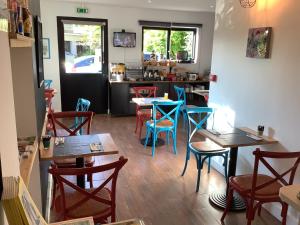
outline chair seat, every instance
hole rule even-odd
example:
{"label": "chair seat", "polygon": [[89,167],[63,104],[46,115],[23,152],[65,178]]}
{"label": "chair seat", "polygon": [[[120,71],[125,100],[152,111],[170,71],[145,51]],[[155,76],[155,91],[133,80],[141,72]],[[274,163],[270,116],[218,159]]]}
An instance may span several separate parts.
{"label": "chair seat", "polygon": [[[156,124],[156,127],[161,128],[173,127],[173,122],[169,121],[171,120],[164,119],[166,120],[163,120]],[[154,124],[153,120],[149,120],[151,121],[147,121],[147,125],[153,127],[154,125]]]}
{"label": "chair seat", "polygon": [[229,150],[225,149],[218,145],[210,141],[202,141],[198,142],[194,142],[190,143],[190,147],[194,150],[201,152],[208,153],[228,151]]}
{"label": "chair seat", "polygon": [[[76,158],[67,158],[65,159],[58,159],[54,160],[54,163],[59,167],[72,167],[72,165],[76,166]],[[85,164],[93,164],[94,162],[94,158],[91,156],[84,158]]]}
{"label": "chair seat", "polygon": [[[137,116],[145,120],[150,120],[152,117],[152,110],[150,109],[139,109],[137,112]],[[157,112],[156,115],[157,118],[161,118],[161,113],[159,112]]]}
{"label": "chair seat", "polygon": [[[90,198],[88,201],[86,201],[79,206],[74,209],[70,210],[67,211],[67,216],[70,218],[77,218],[93,216],[97,217],[111,213],[111,206],[100,202]],[[86,197],[86,195],[84,195],[74,190],[70,190],[70,188],[65,188],[65,193],[66,207],[67,209],[71,206],[75,204],[82,199]],[[95,195],[101,198],[106,200],[111,201],[110,191],[106,188],[99,190],[99,192]],[[59,195],[56,200],[55,205],[58,212],[62,209],[61,203],[62,201],[62,197],[63,196]],[[90,193],[96,189],[90,188],[92,189],[85,189]]]}
{"label": "chair seat", "polygon": [[[239,191],[241,192],[252,189],[252,182],[253,176],[254,175],[251,174],[247,175],[243,175],[232,177],[230,179],[230,183]],[[256,191],[255,193],[255,197],[256,199],[263,198],[278,198],[279,194],[279,189],[283,186],[278,182],[274,182],[266,187]],[[256,186],[258,186],[269,181],[275,179],[267,175],[259,174],[257,176],[257,182]]]}

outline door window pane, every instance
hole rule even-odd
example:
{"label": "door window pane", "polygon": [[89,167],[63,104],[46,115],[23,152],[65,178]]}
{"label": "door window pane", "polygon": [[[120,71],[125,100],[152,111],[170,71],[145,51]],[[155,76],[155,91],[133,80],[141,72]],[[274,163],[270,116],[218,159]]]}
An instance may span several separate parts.
{"label": "door window pane", "polygon": [[143,38],[143,46],[144,60],[156,59],[157,60],[166,59],[167,57],[167,50],[168,32],[167,30],[149,29],[144,29]]}
{"label": "door window pane", "polygon": [[170,59],[182,61],[187,61],[193,59],[194,59],[194,52],[195,44],[194,37],[194,31],[188,31],[172,30],[171,33],[170,55]]}
{"label": "door window pane", "polygon": [[102,44],[101,25],[90,25],[80,24],[64,23],[64,34],[65,62],[65,69],[66,73],[102,73]]}

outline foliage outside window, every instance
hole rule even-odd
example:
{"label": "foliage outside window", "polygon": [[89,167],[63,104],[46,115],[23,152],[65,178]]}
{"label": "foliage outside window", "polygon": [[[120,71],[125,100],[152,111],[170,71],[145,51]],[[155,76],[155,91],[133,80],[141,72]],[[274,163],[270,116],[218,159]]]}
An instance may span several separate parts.
{"label": "foliage outside window", "polygon": [[187,63],[193,63],[195,58],[195,49],[196,45],[195,43],[196,33],[196,29],[182,28],[163,28],[143,27],[143,44],[144,60],[150,60],[151,54],[155,53],[157,60],[169,59]]}

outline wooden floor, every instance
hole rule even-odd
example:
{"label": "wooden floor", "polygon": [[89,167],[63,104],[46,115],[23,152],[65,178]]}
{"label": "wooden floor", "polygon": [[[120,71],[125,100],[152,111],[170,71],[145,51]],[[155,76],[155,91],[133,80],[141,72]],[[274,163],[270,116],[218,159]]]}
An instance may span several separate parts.
{"label": "wooden floor", "polygon": [[[120,172],[117,187],[117,220],[122,220],[132,218],[139,218],[143,219],[146,225],[217,225],[221,224],[220,219],[223,211],[211,206],[208,199],[209,193],[215,190],[219,190],[225,187],[225,181],[223,176],[213,169],[208,175],[206,165],[202,172],[200,189],[198,193],[195,192],[196,177],[196,164],[194,159],[190,160],[187,171],[184,177],[180,176],[183,168],[185,156],[185,137],[184,132],[181,126],[179,127],[177,144],[178,154],[174,156],[172,145],[158,147],[154,158],[151,157],[151,147],[145,149],[140,143],[136,134],[134,134],[135,122],[135,117],[114,117],[99,115],[95,115],[93,122],[92,133],[111,133],[115,143],[119,146],[120,154],[128,158],[128,162]],[[261,218],[257,216],[252,225],[273,225],[281,224],[271,215],[263,209]],[[245,213],[242,212],[238,213],[229,213],[224,224],[231,225],[239,225],[246,224]],[[120,156],[102,156],[96,158],[97,164],[109,162]],[[143,134],[146,132],[144,127]]]}

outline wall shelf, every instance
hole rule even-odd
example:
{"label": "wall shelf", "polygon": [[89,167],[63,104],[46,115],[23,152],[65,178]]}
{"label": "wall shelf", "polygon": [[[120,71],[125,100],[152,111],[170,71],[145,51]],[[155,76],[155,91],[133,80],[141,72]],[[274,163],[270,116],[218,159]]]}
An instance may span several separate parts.
{"label": "wall shelf", "polygon": [[10,36],[10,47],[14,48],[19,47],[32,47],[33,44],[35,40],[33,39],[35,38],[28,37],[23,35],[17,34],[13,36]]}

